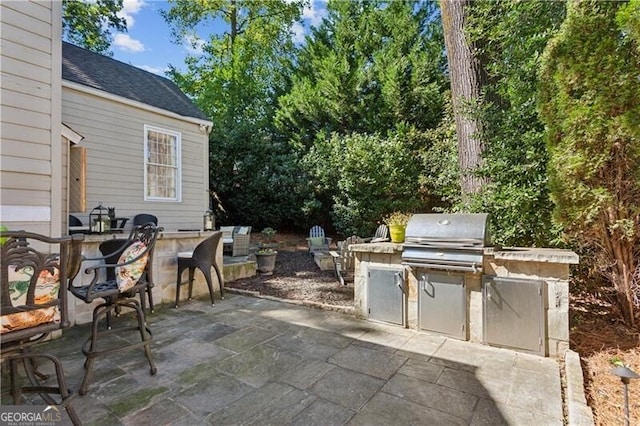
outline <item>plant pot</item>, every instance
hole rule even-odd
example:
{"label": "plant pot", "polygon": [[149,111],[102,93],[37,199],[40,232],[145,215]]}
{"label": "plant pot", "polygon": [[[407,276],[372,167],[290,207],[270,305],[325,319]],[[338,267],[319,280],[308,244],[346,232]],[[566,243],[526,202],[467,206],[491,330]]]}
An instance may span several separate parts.
{"label": "plant pot", "polygon": [[275,268],[277,251],[276,253],[275,251],[270,253],[256,253],[256,264],[258,272],[264,275],[271,275]]}
{"label": "plant pot", "polygon": [[406,225],[389,225],[389,230],[391,242],[396,243],[403,243],[405,238],[405,235]]}

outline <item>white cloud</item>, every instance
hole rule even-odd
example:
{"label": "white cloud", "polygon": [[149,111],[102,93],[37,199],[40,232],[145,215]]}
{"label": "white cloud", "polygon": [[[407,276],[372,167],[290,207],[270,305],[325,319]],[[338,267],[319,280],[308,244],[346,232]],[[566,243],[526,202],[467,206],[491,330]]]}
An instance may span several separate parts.
{"label": "white cloud", "polygon": [[135,53],[142,52],[146,49],[142,42],[132,38],[126,34],[119,33],[114,35],[113,45],[124,51],[127,51]]}
{"label": "white cloud", "polygon": [[124,0],[122,10],[117,13],[117,17],[118,16],[125,19],[127,23],[127,28],[130,29],[135,25],[135,20],[134,15],[138,13],[146,4],[144,0]]}
{"label": "white cloud", "polygon": [[197,37],[193,35],[189,35],[184,37],[183,41],[183,45],[190,54],[194,54],[199,55],[203,54],[203,47],[206,43],[206,41]]}
{"label": "white cloud", "polygon": [[302,24],[298,22],[293,23],[293,24],[291,29],[293,33],[293,39],[294,43],[298,43],[300,44],[304,42],[305,38],[305,30]]}
{"label": "white cloud", "polygon": [[136,67],[140,68],[147,71],[164,77],[165,73],[168,69],[169,68],[160,68],[147,65],[136,65]]}
{"label": "white cloud", "polygon": [[326,6],[326,1],[311,1],[310,4],[305,6],[303,10],[302,16],[303,20],[306,20],[312,26],[317,26],[321,23],[323,18],[327,15]]}

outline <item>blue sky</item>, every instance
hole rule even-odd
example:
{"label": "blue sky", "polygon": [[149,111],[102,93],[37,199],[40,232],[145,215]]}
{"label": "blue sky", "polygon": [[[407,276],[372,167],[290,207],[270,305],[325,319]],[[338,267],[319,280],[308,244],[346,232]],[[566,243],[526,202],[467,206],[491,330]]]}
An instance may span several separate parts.
{"label": "blue sky", "polygon": [[[120,13],[127,21],[128,31],[124,33],[115,33],[112,46],[113,58],[157,74],[163,75],[169,64],[179,69],[184,69],[184,57],[190,53],[196,53],[187,39],[180,44],[173,43],[170,29],[160,14],[160,10],[169,8],[169,4],[165,1],[143,0],[124,0],[124,7]],[[318,25],[326,13],[326,0],[309,0],[310,4],[303,10],[303,23],[295,23],[292,29],[297,42],[301,42],[304,36],[305,28]],[[207,34],[197,34],[203,38]]]}

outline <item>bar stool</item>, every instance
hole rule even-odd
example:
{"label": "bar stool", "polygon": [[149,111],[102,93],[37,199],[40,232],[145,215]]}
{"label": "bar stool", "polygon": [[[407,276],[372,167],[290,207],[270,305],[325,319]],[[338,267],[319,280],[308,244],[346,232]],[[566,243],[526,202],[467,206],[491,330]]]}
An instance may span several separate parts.
{"label": "bar stool", "polygon": [[182,274],[184,270],[188,268],[189,272],[189,301],[192,297],[193,284],[195,269],[200,269],[204,275],[210,294],[212,305],[214,305],[214,293],[211,274],[211,268],[214,267],[220,287],[221,299],[224,299],[224,286],[221,273],[215,260],[218,247],[222,235],[222,231],[217,231],[197,245],[193,252],[182,252],[178,253],[177,261],[178,267],[177,272],[176,303],[175,305],[178,309],[181,285],[188,281],[182,281]]}
{"label": "bar stool", "polygon": [[[85,375],[79,391],[81,395],[86,394],[91,377],[94,364],[97,357],[142,347],[150,366],[150,374],[155,375],[157,371],[151,352],[152,334],[146,323],[146,317],[140,303],[135,297],[139,294],[145,292],[149,284],[148,277],[148,269],[158,233],[163,228],[158,228],[152,222],[133,228],[121,254],[116,264],[99,264],[86,268],[87,273],[93,272],[93,279],[89,285],[76,286],[71,283],[70,288],[71,293],[88,304],[97,299],[101,299],[105,301],[94,308],[91,333],[82,346],[82,351],[86,357],[85,364]],[[114,334],[122,335],[124,333],[136,331],[140,334],[140,341],[122,339],[123,345],[103,349],[99,348],[99,338]],[[136,325],[126,325],[115,328],[111,327],[111,314],[123,308],[131,308],[136,313]],[[115,272],[115,279],[100,281],[102,275],[101,271],[113,268]],[[105,317],[107,321],[107,330],[100,330],[99,323]],[[110,256],[91,260],[108,260]]]}

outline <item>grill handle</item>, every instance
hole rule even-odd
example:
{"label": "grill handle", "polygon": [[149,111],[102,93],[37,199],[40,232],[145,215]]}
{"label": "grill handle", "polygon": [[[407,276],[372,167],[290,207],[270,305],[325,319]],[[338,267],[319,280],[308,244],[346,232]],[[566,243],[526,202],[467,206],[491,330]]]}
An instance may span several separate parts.
{"label": "grill handle", "polygon": [[406,262],[401,263],[407,266],[418,268],[433,269],[439,269],[460,271],[471,272],[476,273],[481,272],[481,268],[475,263],[467,266],[459,265],[446,265],[435,263],[422,263]]}

